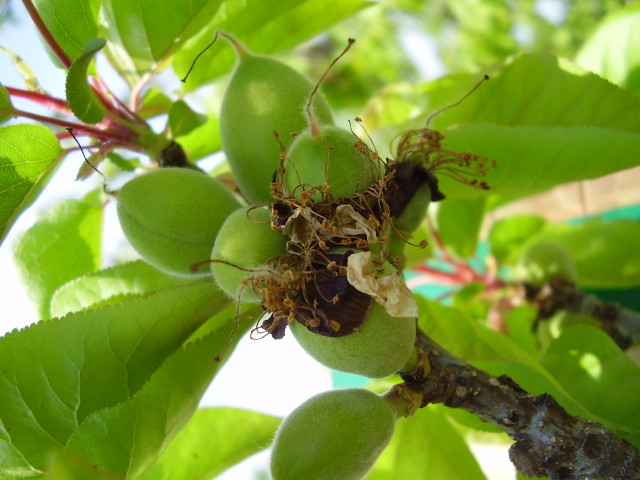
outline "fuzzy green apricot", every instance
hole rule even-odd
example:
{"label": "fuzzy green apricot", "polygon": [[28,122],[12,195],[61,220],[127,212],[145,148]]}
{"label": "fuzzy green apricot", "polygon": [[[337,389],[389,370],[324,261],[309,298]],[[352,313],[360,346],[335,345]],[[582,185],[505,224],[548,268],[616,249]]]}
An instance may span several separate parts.
{"label": "fuzzy green apricot", "polygon": [[280,426],[273,442],[270,466],[273,480],[358,480],[365,477],[393,435],[396,418],[391,408],[383,398],[369,391],[362,389],[342,389],[322,393],[311,398],[295,409]]}
{"label": "fuzzy green apricot", "polygon": [[[301,199],[302,190],[320,186],[329,185],[328,191],[334,199],[348,197],[366,190],[374,181],[382,176],[384,169],[381,162],[372,159],[365,153],[359,152],[355,145],[357,139],[352,132],[330,125],[323,125],[320,132],[314,134],[311,130],[307,130],[296,137],[288,150],[285,166],[284,182],[288,192]],[[323,200],[319,193],[311,197],[315,201]]]}
{"label": "fuzzy green apricot", "polygon": [[230,215],[223,224],[218,234],[211,253],[211,260],[221,260],[229,263],[211,262],[211,270],[216,281],[222,290],[233,298],[238,298],[241,289],[242,293],[239,298],[241,302],[260,302],[259,294],[250,287],[242,287],[242,282],[251,276],[251,272],[239,269],[255,269],[261,266],[272,257],[286,253],[286,243],[287,239],[280,230],[276,231],[271,228],[270,215],[266,208],[241,208]]}
{"label": "fuzzy green apricot", "polygon": [[431,189],[429,184],[425,182],[418,188],[409,202],[403,211],[399,216],[392,219],[394,226],[409,238],[425,219],[428,207],[431,201]]}
{"label": "fuzzy green apricot", "polygon": [[177,276],[206,276],[211,274],[207,267],[194,272],[190,270],[191,265],[208,260],[219,229],[228,215],[241,206],[227,188],[215,179],[199,171],[181,168],[165,168],[155,170],[136,177],[125,184],[117,195],[117,211],[121,227],[127,239],[144,260],[160,270]]}
{"label": "fuzzy green apricot", "polygon": [[[239,48],[239,61],[224,96],[220,117],[220,130],[223,147],[233,173],[243,194],[250,204],[259,204],[271,202],[270,185],[280,160],[280,146],[274,137],[273,131],[278,132],[280,140],[285,147],[291,143],[293,134],[306,129],[305,105],[313,89],[313,85],[303,76],[285,64],[274,59],[250,54]],[[322,95],[316,94],[314,111],[320,122],[333,123],[331,108]]]}
{"label": "fuzzy green apricot", "polygon": [[520,259],[516,269],[518,276],[525,281],[535,285],[542,285],[546,283],[556,276],[560,276],[567,280],[577,283],[578,277],[578,272],[577,267],[569,251],[561,245],[550,241],[542,240],[534,243],[526,248]]}
{"label": "fuzzy green apricot", "polygon": [[402,370],[412,356],[416,335],[416,318],[394,317],[388,314],[380,304],[373,303],[366,319],[359,332],[340,337],[323,336],[310,331],[303,325],[297,322],[291,323],[290,328],[295,338],[307,353],[324,365],[335,370],[356,374],[372,378],[384,378]]}

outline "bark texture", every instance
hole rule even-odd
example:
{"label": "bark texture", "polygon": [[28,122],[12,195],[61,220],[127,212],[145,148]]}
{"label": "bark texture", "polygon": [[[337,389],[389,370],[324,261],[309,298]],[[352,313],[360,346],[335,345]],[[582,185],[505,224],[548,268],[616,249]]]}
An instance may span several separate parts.
{"label": "bark texture", "polygon": [[424,353],[424,361],[415,372],[402,375],[407,387],[422,394],[423,404],[440,403],[453,408],[462,408],[505,431],[515,442],[509,449],[510,458],[518,470],[528,476],[546,476],[553,480],[621,480],[640,479],[640,455],[633,445],[596,423],[569,414],[548,394],[536,396],[525,391],[507,376],[494,377],[474,367],[448,352],[419,330],[417,345]]}

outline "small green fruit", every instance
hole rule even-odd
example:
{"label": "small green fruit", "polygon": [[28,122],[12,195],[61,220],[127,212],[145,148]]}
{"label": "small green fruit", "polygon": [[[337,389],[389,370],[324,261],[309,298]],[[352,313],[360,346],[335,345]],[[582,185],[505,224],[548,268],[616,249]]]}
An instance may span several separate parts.
{"label": "small green fruit", "polygon": [[253,274],[242,269],[256,269],[273,257],[286,253],[286,238],[281,231],[274,231],[271,227],[269,212],[263,208],[242,208],[229,215],[218,233],[211,255],[212,260],[222,260],[230,263],[212,262],[211,268],[214,278],[223,291],[233,298],[237,298],[241,287],[243,292],[239,299],[243,302],[258,302],[262,299],[251,287],[242,287],[242,282]]}
{"label": "small green fruit", "polygon": [[389,376],[401,370],[413,355],[416,335],[416,318],[391,317],[379,303],[373,303],[366,319],[359,332],[340,337],[323,336],[310,331],[303,325],[297,322],[291,323],[290,328],[293,334],[305,351],[322,364],[335,370],[356,374],[372,378],[381,378]]}
{"label": "small green fruit", "polygon": [[556,276],[560,276],[572,282],[577,283],[578,277],[577,267],[569,251],[559,244],[544,240],[535,243],[527,248],[521,257],[517,268],[518,276],[525,281],[535,285],[542,285],[546,283]]}
{"label": "small green fruit", "polygon": [[271,475],[274,480],[357,480],[365,477],[393,435],[396,419],[392,410],[385,400],[371,392],[363,389],[345,389],[325,392],[311,398],[298,407],[284,420],[277,433],[272,447],[271,466]]}
{"label": "small green fruit", "polygon": [[[348,197],[366,190],[372,183],[383,175],[384,168],[379,160],[373,160],[365,153],[358,151],[355,145],[357,138],[349,131],[333,126],[321,126],[321,131],[314,134],[311,130],[307,130],[296,137],[288,151],[285,166],[284,182],[289,193],[300,199],[303,191],[329,184],[329,192],[334,199]],[[315,202],[322,201],[321,193],[316,193],[310,197]]]}
{"label": "small green fruit", "polygon": [[139,176],[126,183],[121,189],[118,196],[117,209],[121,227],[126,237],[143,259],[160,270],[170,274],[181,276],[205,276],[210,274],[209,269],[202,269],[195,273],[190,270],[191,266],[209,258],[217,234],[226,217],[241,206],[232,194],[218,181],[202,172],[180,168],[165,168],[152,171]]}
{"label": "small green fruit", "polygon": [[[288,146],[292,139],[291,135],[305,129],[307,124],[304,108],[313,86],[308,80],[288,66],[276,60],[247,53],[238,46],[240,59],[223,99],[220,118],[221,137],[225,153],[241,191],[250,204],[259,204],[271,202],[270,183],[280,162],[280,147],[272,132],[278,132],[283,146]],[[327,123],[333,122],[330,106],[321,95],[316,95],[315,113],[320,121]]]}

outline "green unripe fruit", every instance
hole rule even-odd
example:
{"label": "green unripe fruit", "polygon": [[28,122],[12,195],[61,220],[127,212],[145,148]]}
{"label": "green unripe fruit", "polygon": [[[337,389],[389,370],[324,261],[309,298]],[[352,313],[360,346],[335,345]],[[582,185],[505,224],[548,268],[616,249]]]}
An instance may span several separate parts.
{"label": "green unripe fruit", "polygon": [[202,172],[180,168],[165,168],[152,171],[139,176],[126,183],[121,189],[118,195],[117,208],[119,220],[124,234],[142,258],[155,267],[167,273],[182,276],[205,276],[211,274],[207,268],[201,269],[194,273],[190,267],[209,258],[217,234],[226,217],[240,206],[237,200],[220,182]]}
{"label": "green unripe fruit", "polygon": [[[322,126],[320,134],[314,134],[309,129],[297,136],[288,151],[285,166],[284,182],[289,192],[297,198],[301,198],[302,191],[315,187],[329,185],[329,192],[334,199],[348,197],[366,190],[374,181],[382,176],[384,169],[379,160],[373,160],[365,153],[359,152],[354,145],[358,139],[349,131],[333,126]],[[314,201],[321,201],[322,197],[319,192],[310,197]]]}
{"label": "green unripe fruit", "polygon": [[322,393],[311,398],[298,407],[284,420],[277,433],[272,447],[271,466],[271,473],[273,480],[357,480],[365,477],[393,435],[396,418],[391,408],[384,399],[369,391],[362,389],[344,389]]}
{"label": "green unripe fruit", "polygon": [[322,364],[335,370],[356,374],[372,378],[381,378],[389,376],[401,370],[412,357],[416,335],[416,318],[394,317],[388,314],[380,304],[373,303],[366,319],[359,332],[340,337],[332,337],[315,334],[298,322],[291,323],[290,328],[294,336],[306,352]]}
{"label": "green unripe fruit", "polygon": [[[306,129],[307,121],[304,110],[306,102],[314,86],[304,77],[288,66],[276,60],[239,51],[240,59],[223,99],[220,120],[221,137],[225,153],[241,191],[250,204],[260,204],[272,201],[269,186],[280,160],[280,147],[272,132],[278,132],[283,146],[288,146],[292,139],[291,134]],[[322,96],[317,94],[315,100],[315,114],[322,123],[333,123],[330,106]]]}
{"label": "green unripe fruit", "polygon": [[286,253],[286,238],[280,230],[276,231],[271,228],[269,212],[263,208],[256,208],[252,209],[242,208],[232,213],[223,224],[216,239],[211,255],[212,260],[222,260],[229,263],[211,262],[211,268],[214,278],[223,291],[233,298],[237,298],[241,288],[242,294],[239,299],[243,302],[259,302],[261,299],[251,287],[242,287],[242,282],[253,274],[238,268],[251,270],[261,266],[272,257]]}
{"label": "green unripe fruit", "polygon": [[425,218],[427,210],[431,200],[431,189],[428,183],[425,182],[418,188],[411,199],[406,206],[401,215],[393,219],[394,226],[404,234],[405,233],[409,236],[417,229]]}
{"label": "green unripe fruit", "polygon": [[542,285],[557,276],[561,277],[572,282],[577,283],[578,277],[578,273],[576,265],[569,251],[559,244],[543,240],[535,243],[527,248],[521,257],[517,268],[518,276],[525,281],[535,285]]}

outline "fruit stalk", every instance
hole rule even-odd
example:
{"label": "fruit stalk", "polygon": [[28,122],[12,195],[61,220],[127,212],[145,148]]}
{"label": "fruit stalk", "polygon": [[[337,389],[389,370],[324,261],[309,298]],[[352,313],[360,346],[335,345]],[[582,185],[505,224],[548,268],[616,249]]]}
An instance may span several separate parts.
{"label": "fruit stalk", "polygon": [[423,395],[423,406],[432,403],[440,403],[453,408],[462,408],[505,431],[516,442],[509,448],[510,458],[515,467],[528,477],[532,476],[568,480],[608,480],[627,478],[640,478],[640,455],[633,445],[604,428],[601,424],[589,421],[567,413],[550,394],[536,396],[525,391],[507,376],[494,377],[479,369],[474,367],[447,351],[418,329],[417,346],[426,353],[429,368],[424,370],[426,374],[418,372],[402,375],[407,386]]}

